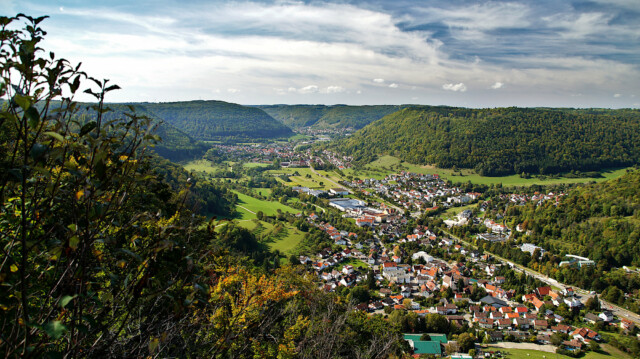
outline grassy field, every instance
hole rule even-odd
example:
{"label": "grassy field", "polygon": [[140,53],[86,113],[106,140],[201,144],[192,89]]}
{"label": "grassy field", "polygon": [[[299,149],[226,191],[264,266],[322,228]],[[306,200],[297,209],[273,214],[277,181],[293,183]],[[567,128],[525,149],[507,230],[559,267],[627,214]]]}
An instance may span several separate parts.
{"label": "grassy field", "polygon": [[283,168],[279,170],[271,170],[267,172],[274,175],[281,174],[285,174],[292,175],[297,172],[299,175],[289,177],[291,182],[282,182],[288,186],[298,186],[307,187],[313,189],[322,189],[327,190],[336,186],[332,184],[332,183],[319,176],[312,172],[310,168]]}
{"label": "grassy field", "polygon": [[261,195],[266,197],[271,194],[271,191],[273,191],[269,188],[255,188],[253,189]]}
{"label": "grassy field", "polygon": [[452,218],[456,216],[459,213],[467,209],[472,209],[477,206],[477,203],[476,203],[465,206],[457,207],[452,207],[440,214],[440,217],[445,218]]}
{"label": "grassy field", "polygon": [[234,191],[238,196],[239,201],[238,205],[250,210],[248,211],[240,207],[237,208],[238,210],[248,214],[248,218],[241,218],[244,219],[249,219],[256,218],[255,214],[251,214],[249,211],[255,212],[262,211],[265,215],[272,216],[277,215],[277,210],[279,209],[283,212],[295,213],[299,213],[300,211],[291,207],[282,204],[278,202],[267,201],[254,198],[255,197],[248,196],[239,192]]}
{"label": "grassy field", "polygon": [[[571,359],[571,357],[563,355],[534,350],[518,349],[508,349],[493,347],[491,350],[499,351],[509,353],[503,358],[510,359]],[[628,355],[619,351],[611,351],[611,353],[603,353],[589,352],[580,359],[603,359],[626,358],[631,358]]]}
{"label": "grassy field", "polygon": [[340,263],[340,266],[336,270],[341,271],[344,266],[349,265],[350,265],[359,270],[367,271],[370,267],[365,263],[358,259],[352,258],[350,258]]}
{"label": "grassy field", "polygon": [[198,172],[214,173],[217,171],[230,169],[226,164],[215,165],[210,162],[212,161],[202,160],[195,160],[187,163],[183,166],[189,172],[193,171]]}
{"label": "grassy field", "polygon": [[251,162],[249,163],[244,163],[243,166],[245,168],[265,167],[268,167],[269,165],[270,164],[260,163]]}
{"label": "grassy field", "polygon": [[391,156],[384,156],[367,165],[361,170],[348,169],[343,172],[347,175],[363,178],[375,178],[379,179],[384,178],[385,175],[403,170],[411,172],[427,174],[439,174],[442,178],[456,182],[465,182],[470,181],[476,184],[501,184],[504,186],[527,186],[535,184],[541,184],[546,185],[566,183],[583,183],[591,181],[602,181],[622,176],[626,171],[626,169],[609,170],[601,172],[603,177],[597,178],[548,178],[543,180],[535,177],[529,178],[522,178],[518,175],[505,176],[501,177],[487,177],[478,175],[472,170],[467,169],[455,171],[448,169],[436,168],[432,166],[426,166],[416,165],[405,162],[401,162],[398,158]]}

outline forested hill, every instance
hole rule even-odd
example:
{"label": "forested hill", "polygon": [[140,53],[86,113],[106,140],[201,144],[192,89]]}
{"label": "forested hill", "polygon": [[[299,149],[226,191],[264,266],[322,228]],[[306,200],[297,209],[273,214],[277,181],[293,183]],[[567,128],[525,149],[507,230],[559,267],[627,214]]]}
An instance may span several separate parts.
{"label": "forested hill", "polygon": [[382,105],[370,106],[358,106],[336,105],[332,106],[318,105],[267,105],[263,106],[257,106],[279,121],[286,125],[294,128],[310,126],[320,128],[352,128],[359,129],[374,121],[399,110],[407,106]]}
{"label": "forested hill", "polygon": [[[524,240],[534,243],[556,254],[568,253],[587,257],[595,261],[598,267],[605,270],[626,265],[640,266],[640,170],[636,170],[616,179],[578,187],[563,197],[557,207],[551,200],[539,207],[533,202],[523,206],[511,206],[507,211],[505,218],[510,223],[522,225],[529,234]],[[559,256],[556,262],[563,259]]]}
{"label": "forested hill", "polygon": [[546,174],[577,170],[591,171],[609,167],[625,166],[640,163],[640,110],[559,109],[509,108],[487,109],[473,109],[446,107],[414,106],[391,114],[357,132],[352,136],[334,143],[335,148],[353,156],[356,162],[364,163],[374,159],[379,155],[390,154],[412,163],[421,164],[431,164],[445,168],[472,168],[482,175],[494,176],[521,173]]}
{"label": "forested hill", "polygon": [[189,101],[187,102],[150,103],[135,103],[136,108],[140,108],[147,112],[153,117],[163,120],[194,138],[198,140],[214,140],[223,137],[258,138],[270,138],[287,137],[293,135],[291,129],[278,122],[259,108],[250,107],[219,101]]}

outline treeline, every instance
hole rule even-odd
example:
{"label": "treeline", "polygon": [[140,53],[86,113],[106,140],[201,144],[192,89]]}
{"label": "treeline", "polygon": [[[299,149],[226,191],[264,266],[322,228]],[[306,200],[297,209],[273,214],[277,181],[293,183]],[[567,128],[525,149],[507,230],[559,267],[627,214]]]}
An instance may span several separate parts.
{"label": "treeline", "polygon": [[469,168],[484,176],[497,176],[513,174],[552,174],[573,171],[596,171],[606,168],[629,166],[640,162],[640,111],[628,109],[618,110],[598,110],[522,108],[474,109],[446,107],[415,106],[393,113],[359,131],[352,136],[334,143],[335,148],[354,157],[356,163],[367,163],[384,154],[396,156],[407,162],[418,164],[431,164],[444,168]]}
{"label": "treeline", "polygon": [[288,126],[295,128],[302,127],[329,128],[352,128],[359,129],[387,115],[395,112],[407,106],[403,106],[387,105],[359,106],[337,105],[332,106],[320,105],[264,105],[259,107],[277,120]]}

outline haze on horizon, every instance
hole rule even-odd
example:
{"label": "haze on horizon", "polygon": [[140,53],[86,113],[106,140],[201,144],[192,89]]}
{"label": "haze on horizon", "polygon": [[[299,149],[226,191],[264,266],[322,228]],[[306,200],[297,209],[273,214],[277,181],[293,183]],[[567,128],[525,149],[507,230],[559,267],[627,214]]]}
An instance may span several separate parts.
{"label": "haze on horizon", "polygon": [[640,108],[640,1],[630,0],[523,1],[484,1],[440,0],[419,2],[406,0],[274,1],[133,1],[113,0],[107,5],[86,1],[0,0],[0,10],[8,17],[20,12],[33,16],[50,15],[41,25],[48,33],[43,47],[74,63],[83,62],[82,68],[96,78],[107,78],[123,88],[107,97],[110,102],[157,102],[210,99],[246,104],[420,104],[474,107],[522,106]]}

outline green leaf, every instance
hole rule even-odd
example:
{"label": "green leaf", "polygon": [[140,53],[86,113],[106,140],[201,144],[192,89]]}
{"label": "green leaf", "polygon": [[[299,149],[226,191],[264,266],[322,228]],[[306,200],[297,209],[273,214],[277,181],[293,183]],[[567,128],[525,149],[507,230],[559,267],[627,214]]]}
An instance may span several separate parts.
{"label": "green leaf", "polygon": [[77,225],[75,224],[70,224],[66,227],[70,230],[75,233],[76,231],[77,233]]}
{"label": "green leaf", "polygon": [[87,123],[81,128],[80,132],[80,136],[83,136],[93,130],[97,125],[98,124],[94,121],[92,121]]}
{"label": "green leaf", "polygon": [[74,296],[66,295],[62,297],[59,302],[60,307],[63,308],[67,306],[76,296]]}
{"label": "green leaf", "polygon": [[31,149],[30,154],[31,158],[35,160],[37,160],[43,156],[46,152],[48,150],[48,146],[42,144],[36,143]]}
{"label": "green leaf", "polygon": [[32,106],[25,111],[25,116],[27,117],[29,126],[32,128],[36,128],[40,123],[40,114],[36,108]]}
{"label": "green leaf", "polygon": [[47,334],[48,335],[54,339],[59,339],[64,333],[67,329],[60,321],[53,321],[44,325],[44,329]]}
{"label": "green leaf", "polygon": [[60,134],[56,132],[48,131],[49,132],[44,132],[44,134],[49,136],[59,141],[59,142],[63,142],[64,141],[64,137]]}
{"label": "green leaf", "polygon": [[25,96],[18,94],[16,94],[13,99],[15,103],[19,106],[24,110],[26,110],[31,107],[31,99],[29,96]]}
{"label": "green leaf", "polygon": [[69,240],[69,247],[75,250],[78,247],[80,240],[78,236],[72,236]]}
{"label": "green leaf", "polygon": [[159,339],[157,338],[154,338],[150,339],[148,347],[149,348],[149,352],[152,354],[156,351],[159,345]]}

